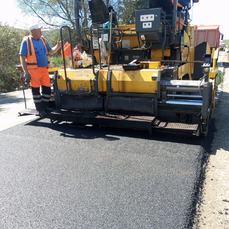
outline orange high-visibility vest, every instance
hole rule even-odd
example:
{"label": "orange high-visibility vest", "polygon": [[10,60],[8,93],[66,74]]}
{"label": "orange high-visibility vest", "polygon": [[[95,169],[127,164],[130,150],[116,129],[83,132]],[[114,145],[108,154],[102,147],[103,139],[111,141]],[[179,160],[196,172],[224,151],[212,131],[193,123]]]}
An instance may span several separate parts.
{"label": "orange high-visibility vest", "polygon": [[[27,68],[36,68],[38,67],[37,62],[37,61],[34,48],[32,40],[32,36],[31,35],[27,37],[26,36],[27,50],[27,54],[26,58]],[[52,66],[50,64],[50,63],[48,55],[48,51],[45,38],[43,37],[41,37],[41,39],[43,43],[46,50],[47,59],[48,63],[48,67]]]}

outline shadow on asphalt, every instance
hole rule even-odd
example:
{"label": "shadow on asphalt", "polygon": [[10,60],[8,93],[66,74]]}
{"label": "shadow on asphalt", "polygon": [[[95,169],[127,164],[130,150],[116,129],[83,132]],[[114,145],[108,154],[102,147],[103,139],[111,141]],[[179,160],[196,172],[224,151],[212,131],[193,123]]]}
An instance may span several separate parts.
{"label": "shadow on asphalt", "polygon": [[51,129],[59,132],[61,136],[65,138],[90,139],[102,138],[108,141],[115,141],[120,139],[120,137],[139,138],[149,140],[187,144],[194,145],[199,145],[203,147],[207,153],[210,153],[211,143],[213,139],[215,128],[215,120],[213,119],[211,120],[209,133],[207,137],[198,137],[190,134],[178,133],[169,133],[165,131],[161,132],[153,131],[151,135],[148,131],[124,129],[108,127],[100,126],[101,127],[90,125],[77,125],[72,123],[62,122],[53,124],[47,119],[37,119],[25,124],[32,126],[39,126]]}
{"label": "shadow on asphalt", "polygon": [[8,97],[4,97],[1,99],[0,100],[0,106],[2,104],[6,104],[19,103],[24,101],[24,98],[19,98],[16,96],[12,96]]}
{"label": "shadow on asphalt", "polygon": [[19,98],[15,96],[15,97],[14,96],[10,97],[4,97],[0,99],[0,113],[1,112],[7,109],[4,108],[4,106],[1,107],[1,105],[7,105],[7,104],[11,105],[9,104],[15,104],[19,103],[24,102],[24,99],[23,98]]}
{"label": "shadow on asphalt", "polygon": [[177,133],[158,132],[154,131],[151,136],[150,133],[146,131],[123,129],[111,128],[107,127],[89,126],[80,126],[75,124],[69,123],[64,122],[56,124],[52,124],[49,119],[37,119],[33,121],[25,124],[31,126],[44,127],[53,130],[57,131],[61,137],[66,138],[89,139],[96,139],[101,138],[107,141],[118,141],[123,137],[149,140],[161,142],[171,142],[197,146],[201,147],[200,154],[198,158],[199,167],[197,168],[196,175],[196,180],[194,186],[194,193],[192,202],[190,207],[191,211],[191,215],[187,216],[189,228],[192,228],[195,215],[196,215],[196,206],[197,202],[201,202],[200,198],[199,198],[202,194],[202,188],[205,177],[206,171],[205,171],[208,160],[211,153],[211,146],[216,130],[216,119],[213,117],[211,120],[209,127],[209,132],[207,137],[199,137],[191,135],[186,135]]}

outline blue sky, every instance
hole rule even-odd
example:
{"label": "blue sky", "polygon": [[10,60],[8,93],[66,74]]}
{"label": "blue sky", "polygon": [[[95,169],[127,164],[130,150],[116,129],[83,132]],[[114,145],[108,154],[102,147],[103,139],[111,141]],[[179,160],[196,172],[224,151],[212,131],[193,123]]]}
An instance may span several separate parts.
{"label": "blue sky", "polygon": [[[229,39],[229,27],[228,23],[229,19],[229,11],[227,8],[227,0],[199,0],[199,3],[194,4],[193,13],[190,12],[193,16],[192,24],[197,25],[220,25],[220,30],[224,35],[224,39]],[[17,7],[15,0],[9,0],[5,1],[1,0],[0,7],[0,22],[5,23],[11,26],[18,28],[28,28],[30,24],[39,22],[39,19],[32,17],[25,17],[21,11]]]}

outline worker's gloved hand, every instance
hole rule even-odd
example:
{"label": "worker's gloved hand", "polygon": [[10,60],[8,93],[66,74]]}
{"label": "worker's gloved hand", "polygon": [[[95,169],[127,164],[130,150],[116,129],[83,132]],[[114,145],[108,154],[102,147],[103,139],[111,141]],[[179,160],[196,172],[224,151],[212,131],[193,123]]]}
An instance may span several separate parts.
{"label": "worker's gloved hand", "polygon": [[30,82],[31,78],[30,74],[28,73],[26,74],[24,74],[25,82],[28,83]]}

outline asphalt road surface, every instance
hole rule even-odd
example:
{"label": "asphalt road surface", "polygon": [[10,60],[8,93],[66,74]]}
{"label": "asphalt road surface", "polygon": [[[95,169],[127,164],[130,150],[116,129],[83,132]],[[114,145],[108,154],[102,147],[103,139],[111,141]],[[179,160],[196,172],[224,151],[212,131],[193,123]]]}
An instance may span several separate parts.
{"label": "asphalt road surface", "polygon": [[9,229],[18,228],[23,229],[38,228],[47,229],[51,228],[66,229],[70,228],[101,229],[115,228],[120,229],[148,228],[159,229],[168,229],[191,228],[197,196],[197,191],[202,164],[212,138],[211,134],[205,139],[181,135],[172,135],[161,133],[154,133],[151,137],[148,132],[89,127],[78,127],[64,123],[56,125],[51,124],[48,119],[39,120],[35,117],[31,120],[0,131],[0,185],[1,189],[0,196],[1,203],[0,208],[0,228]]}
{"label": "asphalt road surface", "polygon": [[[198,190],[202,183],[203,165],[207,160],[214,134],[216,121],[212,119],[208,136],[206,138],[155,132],[151,135],[147,132],[139,131],[91,127],[78,127],[67,123],[51,124],[49,119],[39,119],[33,115],[17,117],[17,112],[24,109],[24,103],[22,92],[13,93],[0,95],[0,224],[0,229],[129,229],[181,229],[192,228],[196,204],[198,200]],[[26,90],[27,104],[29,108],[34,108],[31,98],[31,92]]]}

